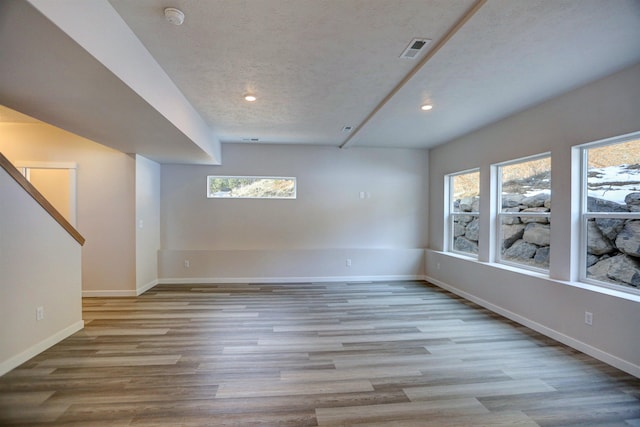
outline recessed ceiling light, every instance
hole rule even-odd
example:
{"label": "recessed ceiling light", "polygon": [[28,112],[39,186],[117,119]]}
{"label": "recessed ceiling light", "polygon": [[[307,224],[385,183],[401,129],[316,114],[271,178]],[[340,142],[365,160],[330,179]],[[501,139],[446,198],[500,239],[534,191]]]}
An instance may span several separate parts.
{"label": "recessed ceiling light", "polygon": [[245,94],[244,97],[245,100],[249,102],[255,102],[257,99],[258,98],[254,95],[250,94]]}
{"label": "recessed ceiling light", "polygon": [[432,109],[434,107],[430,104],[425,104],[420,107],[422,111],[428,111]]}

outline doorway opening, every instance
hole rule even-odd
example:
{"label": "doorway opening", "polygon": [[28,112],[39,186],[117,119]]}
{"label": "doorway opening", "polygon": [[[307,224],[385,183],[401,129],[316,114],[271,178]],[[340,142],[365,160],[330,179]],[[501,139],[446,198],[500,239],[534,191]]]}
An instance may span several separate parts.
{"label": "doorway opening", "polygon": [[17,162],[16,166],[30,183],[48,200],[69,223],[75,227],[77,226],[77,180],[76,176],[77,172],[77,163],[73,162]]}

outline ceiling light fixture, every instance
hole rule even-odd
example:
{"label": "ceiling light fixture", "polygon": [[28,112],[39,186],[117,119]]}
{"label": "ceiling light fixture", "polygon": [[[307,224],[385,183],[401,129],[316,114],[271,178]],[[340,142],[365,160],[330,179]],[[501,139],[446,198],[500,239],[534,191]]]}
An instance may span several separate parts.
{"label": "ceiling light fixture", "polygon": [[164,8],[165,19],[170,23],[177,26],[182,25],[184,21],[185,17],[184,13],[180,10],[172,7]]}
{"label": "ceiling light fixture", "polygon": [[420,107],[422,111],[428,111],[432,109],[434,107],[430,104],[425,104]]}
{"label": "ceiling light fixture", "polygon": [[250,94],[245,94],[244,97],[245,100],[249,102],[255,102],[257,99],[258,98],[254,95]]}

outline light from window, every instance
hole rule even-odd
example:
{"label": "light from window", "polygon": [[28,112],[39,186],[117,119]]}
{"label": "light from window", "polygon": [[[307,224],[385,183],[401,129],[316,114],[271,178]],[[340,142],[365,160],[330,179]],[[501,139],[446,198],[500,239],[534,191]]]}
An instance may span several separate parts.
{"label": "light from window", "polygon": [[497,257],[498,261],[531,269],[548,270],[550,253],[551,174],[551,157],[546,156],[498,165],[499,199],[498,219],[499,223],[498,252]]}
{"label": "light from window", "polygon": [[449,247],[450,251],[464,254],[477,256],[478,251],[479,229],[479,209],[480,197],[479,174],[478,170],[449,175],[449,218],[448,222],[449,230]]}
{"label": "light from window", "polygon": [[207,198],[247,198],[270,199],[296,199],[296,178],[292,177],[264,177],[242,176],[207,176]]}
{"label": "light from window", "polygon": [[619,138],[598,144],[585,146],[582,150],[583,158],[583,178],[582,223],[583,239],[582,278],[600,284],[607,284],[627,290],[640,288],[640,140],[636,134],[630,138]]}

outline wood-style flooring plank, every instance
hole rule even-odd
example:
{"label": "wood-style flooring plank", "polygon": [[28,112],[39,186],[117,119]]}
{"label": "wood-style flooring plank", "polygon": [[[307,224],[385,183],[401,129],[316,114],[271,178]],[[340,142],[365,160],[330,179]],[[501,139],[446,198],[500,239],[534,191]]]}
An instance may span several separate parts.
{"label": "wood-style flooring plank", "polygon": [[333,408],[320,408],[316,410],[319,425],[349,425],[353,423],[371,423],[383,421],[394,421],[410,419],[427,419],[435,416],[444,417],[459,415],[474,415],[485,414],[489,412],[479,401],[473,398],[463,399],[441,399],[430,402],[414,402],[347,407]]}
{"label": "wood-style flooring plank", "polygon": [[459,426],[640,426],[640,380],[425,282],[176,285],[159,285],[137,298],[93,298],[83,300],[85,328],[0,378],[0,426],[369,426]]}

